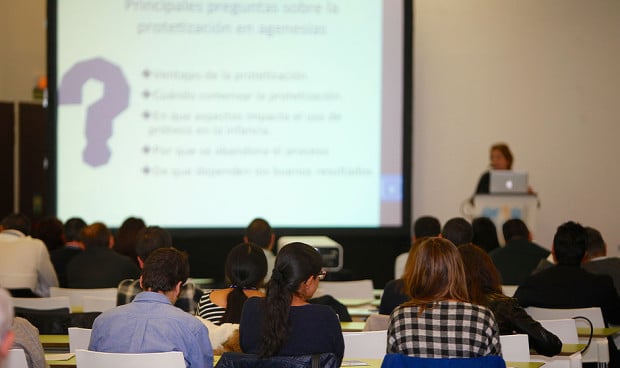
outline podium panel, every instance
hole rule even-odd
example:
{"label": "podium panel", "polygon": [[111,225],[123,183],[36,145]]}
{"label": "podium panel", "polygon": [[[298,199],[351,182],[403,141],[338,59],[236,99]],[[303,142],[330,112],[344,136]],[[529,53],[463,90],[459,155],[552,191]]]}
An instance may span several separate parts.
{"label": "podium panel", "polygon": [[499,240],[501,244],[505,244],[502,228],[503,223],[510,219],[521,219],[527,226],[531,233],[535,233],[536,225],[536,215],[538,203],[538,198],[534,195],[495,195],[479,194],[474,197],[474,213],[475,217],[487,217],[493,221],[497,229]]}

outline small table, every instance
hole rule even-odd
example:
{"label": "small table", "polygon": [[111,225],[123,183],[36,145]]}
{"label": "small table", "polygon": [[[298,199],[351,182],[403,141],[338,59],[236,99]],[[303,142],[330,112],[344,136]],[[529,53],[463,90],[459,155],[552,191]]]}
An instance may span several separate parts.
{"label": "small table", "polygon": [[340,322],[341,328],[343,332],[359,332],[363,331],[365,324],[365,322]]}

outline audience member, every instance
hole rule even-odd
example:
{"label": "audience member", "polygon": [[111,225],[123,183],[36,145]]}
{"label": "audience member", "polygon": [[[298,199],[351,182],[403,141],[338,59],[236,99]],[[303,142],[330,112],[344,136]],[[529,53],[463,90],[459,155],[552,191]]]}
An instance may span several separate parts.
{"label": "audience member", "polygon": [[478,246],[488,253],[491,251],[500,247],[496,228],[495,223],[490,219],[486,217],[477,217],[472,221],[472,225],[473,235],[472,243]]}
{"label": "audience member", "polygon": [[460,245],[458,249],[461,255],[464,265],[470,302],[486,307],[492,311],[497,321],[501,335],[520,334],[528,334],[529,346],[542,355],[551,356],[557,355],[561,351],[562,343],[558,337],[545,329],[536,321],[532,319],[516,300],[503,294],[500,276],[490,257],[483,249],[474,244]]}
{"label": "audience member", "polygon": [[456,247],[449,240],[440,238],[428,238],[412,249],[412,264],[407,267],[404,276],[405,289],[411,300],[397,307],[390,316],[387,343],[387,353],[396,353],[425,358],[460,358],[493,355],[501,355],[499,329],[492,312],[484,307],[469,303],[463,263]]}
{"label": "audience member", "polygon": [[231,249],[227,256],[225,267],[225,275],[228,288],[215,290],[205,293],[200,300],[197,310],[197,315],[218,325],[225,323],[239,324],[243,305],[249,297],[265,297],[264,293],[257,289],[262,287],[267,269],[267,261],[262,249],[253,243],[241,243]]}
{"label": "audience member", "polygon": [[87,226],[83,219],[74,217],[66,221],[64,225],[64,237],[66,242],[64,247],[55,250],[50,253],[50,257],[58,277],[60,287],[67,288],[67,282],[66,269],[69,262],[74,256],[81,254],[84,249],[84,245],[79,239],[79,235],[82,229]]}
{"label": "audience member", "polygon": [[533,306],[547,308],[574,308],[601,307],[606,322],[620,324],[620,302],[611,278],[607,275],[596,275],[588,272],[579,267],[585,255],[587,236],[586,230],[579,224],[571,221],[559,226],[553,240],[553,254],[558,264],[529,276],[517,289],[514,296],[522,307]]}
{"label": "audience member", "polygon": [[139,274],[139,268],[127,257],[119,254],[110,249],[113,245],[113,238],[107,227],[102,223],[95,223],[83,229],[80,234],[80,239],[85,247],[84,252],[73,257],[67,266],[67,284],[69,288],[116,288],[120,281],[127,278],[136,278]]}
{"label": "audience member", "polygon": [[0,223],[0,249],[2,249],[2,257],[0,257],[0,285],[12,291],[14,296],[40,296],[45,297],[49,296],[49,287],[58,286],[58,279],[45,244],[40,240],[30,237],[31,225],[29,218],[22,214],[16,213],[6,216]]}
{"label": "audience member", "polygon": [[19,317],[15,317],[12,324],[12,331],[14,332],[15,338],[12,348],[24,350],[28,366],[28,368],[46,368],[47,366],[44,350],[39,335],[39,330],[26,319]]}
{"label": "audience member", "polygon": [[521,285],[526,278],[535,270],[539,263],[549,255],[549,251],[538,245],[532,242],[532,235],[524,222],[519,219],[510,219],[503,224],[502,228],[506,244],[503,248],[498,248],[490,252],[490,256],[501,275],[503,285]]}
{"label": "audience member", "polygon": [[247,300],[243,309],[240,327],[240,341],[242,350],[246,353],[258,354],[262,357],[309,355],[323,353],[332,353],[336,355],[339,365],[342,360],[344,352],[344,341],[338,318],[331,308],[324,305],[310,304],[306,301],[312,297],[325,273],[322,269],[322,256],[312,247],[303,243],[295,242],[285,246],[278,252],[272,276],[267,286],[266,298],[251,298]]}
{"label": "audience member", "polygon": [[179,351],[183,352],[186,366],[194,368],[213,367],[213,354],[207,328],[195,317],[173,306],[181,290],[181,286],[189,276],[189,265],[187,255],[173,248],[156,249],[146,260],[140,279],[141,286],[144,290],[131,303],[106,311],[95,319],[89,346],[89,350],[104,352],[127,353],[142,353]]}
{"label": "audience member", "polygon": [[[425,237],[438,236],[441,231],[441,225],[438,219],[432,216],[421,216],[413,223],[412,229],[411,244],[413,244],[417,239]],[[402,276],[406,262],[407,262],[409,252],[405,252],[397,256],[395,260],[395,269],[394,278],[398,279]]]}
{"label": "audience member", "polygon": [[147,227],[142,219],[134,217],[128,217],[121,225],[116,234],[114,245],[113,249],[117,252],[128,257],[137,264],[137,258],[136,247],[137,235],[140,230]]}
{"label": "audience member", "polygon": [[587,235],[586,255],[582,264],[582,268],[591,273],[609,275],[613,281],[617,292],[620,296],[620,257],[607,257],[607,246],[602,237],[599,231],[591,227],[586,227]]}
{"label": "audience member", "polygon": [[445,223],[440,235],[443,238],[448,240],[457,246],[471,243],[473,238],[473,232],[472,225],[465,219],[461,217],[457,217],[449,220]]}
{"label": "audience member", "polygon": [[14,317],[14,308],[10,294],[5,290],[0,288],[0,364],[4,361],[14,341],[14,333],[11,328]]}
{"label": "audience member", "polygon": [[275,236],[269,223],[265,220],[261,218],[256,218],[247,226],[244,238],[244,243],[253,243],[261,247],[265,255],[267,262],[267,272],[264,280],[266,284],[270,278],[275,262],[274,248],[275,242]]}
{"label": "audience member", "polygon": [[[405,285],[403,277],[389,281],[384,287],[380,302],[378,314],[390,315],[397,306],[402,304],[411,298],[405,290]],[[424,240],[428,239],[428,237],[419,237],[421,238],[416,238],[411,247],[404,267],[404,271],[401,275],[406,274],[410,274],[413,263],[412,255],[414,254],[413,249],[418,246]]]}
{"label": "audience member", "polygon": [[33,232],[33,237],[42,240],[46,246],[49,252],[53,251],[64,246],[65,240],[63,224],[58,218],[51,216],[45,218],[39,222]]}
{"label": "audience member", "polygon": [[[156,226],[150,226],[139,231],[136,237],[136,249],[138,266],[142,269],[147,258],[156,249],[172,247],[172,239],[169,233],[160,227]],[[189,313],[194,314],[198,303],[203,294],[202,290],[189,279],[181,287],[181,291],[174,305]],[[123,280],[118,284],[117,303],[119,305],[130,303],[142,290],[139,279],[130,278]]]}

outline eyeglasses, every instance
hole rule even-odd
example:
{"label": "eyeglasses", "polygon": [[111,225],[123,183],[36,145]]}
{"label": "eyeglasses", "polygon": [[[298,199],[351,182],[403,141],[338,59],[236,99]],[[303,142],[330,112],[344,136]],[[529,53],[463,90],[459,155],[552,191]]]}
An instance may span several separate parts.
{"label": "eyeglasses", "polygon": [[326,277],[327,271],[323,269],[321,269],[320,273],[317,275],[315,276],[317,276],[319,280],[323,280]]}

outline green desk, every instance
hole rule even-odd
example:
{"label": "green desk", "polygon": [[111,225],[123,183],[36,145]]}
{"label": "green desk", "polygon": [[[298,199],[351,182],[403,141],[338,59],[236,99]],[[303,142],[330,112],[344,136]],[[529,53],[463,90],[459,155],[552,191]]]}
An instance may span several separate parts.
{"label": "green desk", "polygon": [[512,362],[506,361],[506,367],[509,368],[538,368],[544,365],[546,363],[544,362]]}
{"label": "green desk", "polygon": [[47,353],[65,353],[69,352],[69,335],[39,335],[40,340],[44,350]]}
{"label": "green desk", "polygon": [[341,328],[343,332],[358,332],[362,331],[365,325],[365,322],[340,322]]}
{"label": "green desk", "polygon": [[51,367],[58,368],[75,368],[76,366],[76,359],[75,355],[71,358],[67,360],[54,360],[48,359],[48,354],[46,354],[46,360],[47,364]]}
{"label": "green desk", "polygon": [[[612,327],[608,328],[595,328],[592,330],[593,334],[592,336],[595,337],[608,337],[616,334],[620,332],[620,327]],[[590,328],[586,327],[579,327],[577,328],[578,336],[581,337],[589,337],[590,333]]]}

